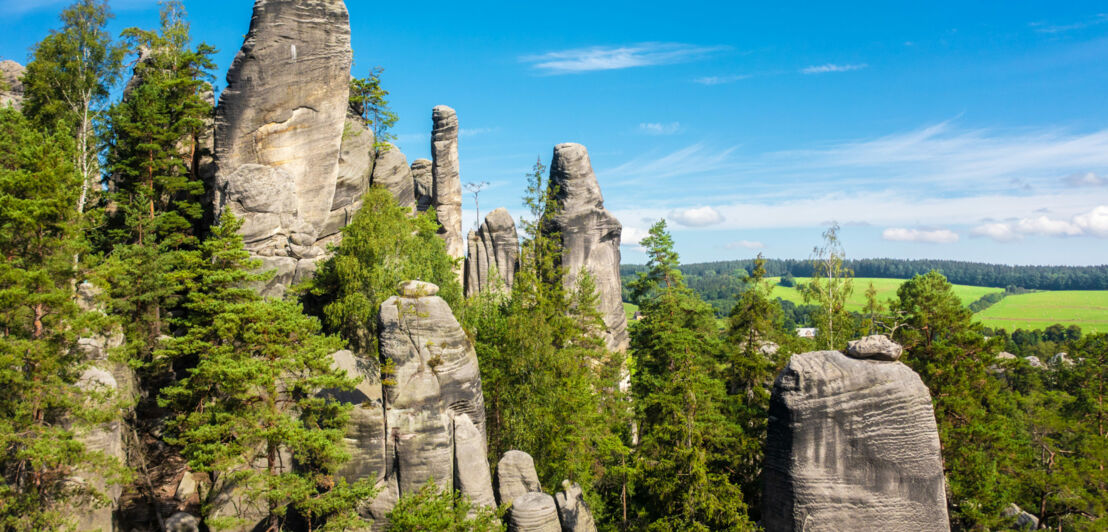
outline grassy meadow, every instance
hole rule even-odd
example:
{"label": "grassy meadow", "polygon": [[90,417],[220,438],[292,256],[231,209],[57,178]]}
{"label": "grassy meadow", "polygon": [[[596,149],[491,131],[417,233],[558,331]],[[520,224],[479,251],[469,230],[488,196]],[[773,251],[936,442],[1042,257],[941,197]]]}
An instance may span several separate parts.
{"label": "grassy meadow", "polygon": [[[889,299],[895,299],[897,288],[906,281],[902,279],[874,278],[855,278],[853,282],[853,291],[847,303],[847,309],[851,311],[861,311],[865,304],[865,293],[871,281],[877,290],[877,300],[883,302]],[[962,300],[963,305],[967,306],[986,294],[994,292],[1003,292],[1001,288],[982,287],[963,285],[954,285],[955,294]],[[799,305],[804,304],[803,297],[798,289],[794,287],[775,286],[772,295]],[[809,278],[798,277],[794,280],[799,284],[809,283]],[[780,278],[770,278],[770,283],[777,283]]]}
{"label": "grassy meadow", "polygon": [[1108,291],[1045,291],[1016,295],[1010,295],[975,316],[986,326],[997,328],[1004,328],[1010,331],[1020,328],[1029,329],[1042,329],[1056,323],[1067,325],[1079,325],[1084,333],[1101,332],[1108,332]]}

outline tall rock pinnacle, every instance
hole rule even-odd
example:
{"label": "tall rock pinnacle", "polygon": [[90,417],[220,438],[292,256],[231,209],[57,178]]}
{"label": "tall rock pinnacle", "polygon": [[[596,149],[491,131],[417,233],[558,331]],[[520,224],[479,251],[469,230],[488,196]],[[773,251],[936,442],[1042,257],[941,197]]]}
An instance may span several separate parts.
{"label": "tall rock pinnacle", "polygon": [[476,232],[471,231],[468,236],[468,253],[465,263],[465,291],[467,298],[493,287],[498,287],[510,292],[518,267],[520,249],[517,231],[513,220],[507,209],[499,208],[490,213]]}
{"label": "tall rock pinnacle", "polygon": [[352,57],[348,14],[343,0],[256,0],[249,32],[228,73],[226,89],[222,92],[216,114],[215,150],[218,169],[213,200],[218,211],[228,205],[255,234],[247,234],[247,248],[265,262],[264,267],[277,269],[277,275],[265,291],[278,294],[288,285],[314,270],[314,262],[323,254],[324,246],[317,243],[331,215],[339,174],[339,161],[348,104],[350,71]]}
{"label": "tall rock pinnacle", "polygon": [[875,358],[857,359],[834,350],[795,355],[777,377],[771,398],[764,470],[763,525],[767,531],[832,530],[945,531],[949,528],[939,436],[930,395],[919,376],[902,363]]}
{"label": "tall rock pinnacle", "polygon": [[574,143],[563,143],[555,147],[551,165],[549,185],[556,191],[555,199],[559,208],[555,216],[544,223],[545,229],[560,233],[563,247],[562,262],[568,273],[565,280],[567,289],[574,290],[582,272],[588,271],[595,283],[599,298],[598,306],[608,330],[606,339],[608,348],[614,351],[624,351],[628,345],[627,321],[622,302],[619,268],[622,225],[604,206],[601,191],[585,147]]}
{"label": "tall rock pinnacle", "polygon": [[[432,199],[439,221],[442,226],[441,234],[446,243],[448,254],[455,258],[465,257],[466,243],[462,233],[462,192],[458,151],[458,120],[455,110],[447,106],[440,105],[433,108],[432,155],[432,176],[433,182]],[[459,281],[461,281],[461,271],[459,271]]]}

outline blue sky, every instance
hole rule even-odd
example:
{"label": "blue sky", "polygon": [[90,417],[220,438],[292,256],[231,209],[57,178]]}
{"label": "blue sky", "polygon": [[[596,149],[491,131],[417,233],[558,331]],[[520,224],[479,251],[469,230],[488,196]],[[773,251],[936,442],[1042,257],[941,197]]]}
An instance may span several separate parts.
{"label": "blue sky", "polygon": [[[548,163],[554,144],[577,141],[588,147],[609,207],[625,225],[624,262],[644,261],[635,242],[658,217],[668,219],[684,262],[748,258],[760,251],[771,257],[807,258],[828,221],[839,221],[848,257],[945,258],[1019,264],[1105,264],[1108,259],[1108,8],[1100,2],[791,3],[687,2],[517,2],[498,4],[451,2],[350,2],[356,74],[379,64],[400,120],[395,130],[408,160],[428,156],[431,107],[447,103],[459,111],[462,181],[491,183],[481,195],[482,212],[505,205],[518,217],[525,174],[538,156]],[[252,3],[246,0],[185,0],[196,38],[218,47],[218,86],[248,27]],[[29,48],[53,26],[64,0],[0,0],[0,58],[25,62]],[[116,0],[114,28],[157,25],[156,4],[150,0]],[[475,220],[472,199],[467,197],[467,224]]]}

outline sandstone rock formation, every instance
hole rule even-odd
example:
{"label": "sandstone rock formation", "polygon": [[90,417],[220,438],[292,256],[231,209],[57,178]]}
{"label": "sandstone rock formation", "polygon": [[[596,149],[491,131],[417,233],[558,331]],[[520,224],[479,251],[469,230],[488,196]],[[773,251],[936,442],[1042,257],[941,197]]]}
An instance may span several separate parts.
{"label": "sandstone rock formation", "polygon": [[[434,108],[432,116],[433,124],[431,149],[433,158],[432,171],[432,201],[442,228],[440,233],[446,243],[448,254],[456,259],[464,257],[466,245],[462,232],[462,190],[460,178],[460,167],[458,155],[458,121],[455,109],[441,105]],[[459,282],[463,280],[459,270]]]}
{"label": "sandstone rock formation", "polygon": [[[248,241],[248,249],[279,271],[265,291],[274,295],[283,292],[284,287],[314,270],[314,263],[324,251],[319,241],[331,215],[339,176],[339,160],[348,103],[351,53],[348,15],[343,0],[256,0],[248,34],[227,75],[227,87],[221,95],[216,114],[215,148],[218,167],[213,200],[217,209],[237,203],[247,226],[268,227],[266,238]],[[282,193],[267,196],[264,186],[278,186]],[[257,199],[268,196],[267,202],[244,201],[243,193]]]}
{"label": "sandstone rock formation", "polygon": [[557,189],[555,199],[560,210],[552,219],[546,220],[544,230],[560,232],[563,245],[562,262],[568,272],[565,281],[568,289],[574,289],[582,272],[590,272],[600,298],[598,304],[608,330],[606,339],[609,349],[616,351],[626,350],[628,343],[627,323],[622,301],[619,271],[621,224],[604,206],[602,194],[585,147],[579,144],[566,143],[555,146],[550,172],[550,186]]}
{"label": "sandstone rock formation", "polygon": [[372,184],[388,189],[393,195],[400,206],[411,208],[415,207],[414,186],[410,168],[404,155],[398,148],[389,146],[378,151],[376,166],[373,173]]}
{"label": "sandstone rock formation", "polygon": [[433,205],[433,188],[432,161],[425,159],[417,159],[411,163],[410,170],[413,182],[414,191],[413,189],[417,212],[423,212]]}
{"label": "sandstone rock formation", "polygon": [[178,512],[166,520],[165,525],[166,532],[199,532],[200,528],[200,521],[196,516],[183,512]]}
{"label": "sandstone rock formation", "polygon": [[1009,518],[1015,526],[1016,530],[1031,530],[1038,529],[1040,521],[1036,516],[1025,511],[1017,505],[1012,502],[1002,513],[1003,516]]}
{"label": "sandstone rock formation", "polygon": [[555,499],[563,532],[596,532],[597,528],[591,513],[585,502],[581,488],[578,484],[564,480],[563,485],[563,491],[556,494]]}
{"label": "sandstone rock formation", "polygon": [[550,495],[539,492],[530,492],[517,497],[513,501],[509,516],[509,530],[513,532],[561,532],[562,530],[555,501]]}
{"label": "sandstone rock formation", "polygon": [[339,154],[337,179],[328,217],[318,237],[320,241],[333,241],[340,230],[348,224],[362,204],[362,198],[370,185],[376,162],[375,137],[372,130],[366,126],[360,118],[348,116],[345,120]]}
{"label": "sandstone rock formation", "polygon": [[949,531],[938,431],[928,390],[913,371],[900,362],[854,359],[834,350],[794,355],[775,381],[771,401],[764,468],[763,525],[768,531],[825,530]]}
{"label": "sandstone rock formation", "polygon": [[902,353],[902,347],[894,342],[884,335],[873,335],[848,342],[846,354],[852,358],[861,359],[868,359],[890,361],[894,361],[898,360]]}
{"label": "sandstone rock formation", "polygon": [[351,482],[365,478],[374,478],[379,481],[385,476],[385,417],[379,365],[376,359],[372,360],[357,356],[349,350],[341,350],[331,355],[333,367],[343,370],[349,378],[357,379],[357,385],[351,391],[325,390],[323,395],[354,405],[343,444],[352,457],[338,471],[339,476]]}
{"label": "sandstone rock formation", "polygon": [[518,266],[520,249],[518,236],[514,222],[507,210],[502,207],[491,212],[477,231],[469,233],[468,244],[468,253],[465,263],[465,292],[467,297],[475,295],[490,288],[499,286],[510,292]]}
{"label": "sandstone rock formation", "polygon": [[22,106],[24,88],[23,90],[22,78],[26,69],[20,64],[10,60],[0,61],[0,109],[12,105],[16,110],[20,110]]}
{"label": "sandstone rock formation", "polygon": [[541,492],[541,485],[537,475],[533,459],[528,453],[516,450],[511,450],[504,453],[497,465],[497,483],[498,499],[500,504],[512,503],[518,497],[530,492]]}

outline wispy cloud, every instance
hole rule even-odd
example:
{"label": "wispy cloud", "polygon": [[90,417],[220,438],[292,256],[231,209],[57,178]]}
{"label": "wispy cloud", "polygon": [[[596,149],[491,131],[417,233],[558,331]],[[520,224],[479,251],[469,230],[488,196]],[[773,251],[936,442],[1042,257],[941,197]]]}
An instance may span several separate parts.
{"label": "wispy cloud", "polygon": [[948,229],[930,229],[887,228],[882,233],[882,239],[889,241],[893,241],[940,244],[954,243],[959,240],[958,234]]}
{"label": "wispy cloud", "polygon": [[730,83],[751,78],[753,74],[729,74],[731,75],[709,76],[697,78],[693,80],[696,83],[710,86]]}
{"label": "wispy cloud", "polygon": [[1108,238],[1108,206],[1100,205],[1087,212],[1082,212],[1068,219],[1053,218],[1043,215],[1035,216],[1000,222],[992,222],[981,224],[972,230],[973,236],[980,236],[1003,242],[1017,241],[1028,235],[1055,237],[1071,237],[1086,236]]}
{"label": "wispy cloud", "polygon": [[703,227],[720,224],[725,221],[725,217],[718,211],[710,206],[704,206],[692,208],[674,210],[669,213],[668,218],[686,227]]}
{"label": "wispy cloud", "polygon": [[640,123],[638,129],[641,133],[652,135],[671,135],[681,131],[681,126],[679,122],[673,122],[671,123]]}
{"label": "wispy cloud", "polygon": [[1035,22],[1028,24],[1037,32],[1051,34],[1063,33],[1083,29],[1101,24],[1108,23],[1108,13],[1100,13],[1088,19],[1074,23],[1058,25],[1041,22]]}
{"label": "wispy cloud", "polygon": [[725,245],[725,248],[730,249],[762,249],[766,247],[761,241],[738,240],[740,241],[731,242]]}
{"label": "wispy cloud", "polygon": [[1063,182],[1069,186],[1076,187],[1096,187],[1108,185],[1108,178],[1096,174],[1092,172],[1086,172],[1071,174],[1063,178]]}
{"label": "wispy cloud", "polygon": [[548,75],[569,74],[688,62],[701,59],[711,54],[727,50],[728,46],[704,46],[680,43],[645,42],[631,45],[610,47],[600,46],[557,51],[520,57],[520,61],[531,64],[532,68]]}
{"label": "wispy cloud", "polygon": [[623,180],[621,184],[629,184],[649,180],[664,179],[679,176],[734,169],[732,154],[737,148],[714,150],[702,143],[697,143],[663,155],[646,154],[601,172],[605,179]]}
{"label": "wispy cloud", "polygon": [[801,73],[810,75],[813,74],[831,73],[838,72],[846,72],[864,69],[868,67],[868,64],[863,63],[859,64],[836,64],[828,63],[826,64],[809,66],[800,70]]}
{"label": "wispy cloud", "polygon": [[500,127],[483,127],[479,128],[461,128],[459,131],[459,137],[470,137],[489,133],[498,131]]}

